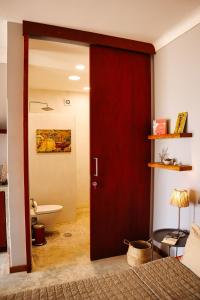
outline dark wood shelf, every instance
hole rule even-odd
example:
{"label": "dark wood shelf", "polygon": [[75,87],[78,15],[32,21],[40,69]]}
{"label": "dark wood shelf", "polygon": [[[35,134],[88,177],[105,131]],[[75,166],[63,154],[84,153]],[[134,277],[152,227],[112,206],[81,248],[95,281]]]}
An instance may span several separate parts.
{"label": "dark wood shelf", "polygon": [[152,162],[148,163],[148,166],[152,168],[160,168],[176,171],[187,171],[192,170],[192,166],[188,165],[167,165],[157,162]]}
{"label": "dark wood shelf", "polygon": [[7,133],[7,129],[0,129],[0,134],[6,134]]}
{"label": "dark wood shelf", "polygon": [[162,139],[177,138],[187,138],[192,137],[192,133],[171,133],[173,134],[169,134],[155,135],[150,135],[149,134],[148,139],[153,140],[158,139]]}

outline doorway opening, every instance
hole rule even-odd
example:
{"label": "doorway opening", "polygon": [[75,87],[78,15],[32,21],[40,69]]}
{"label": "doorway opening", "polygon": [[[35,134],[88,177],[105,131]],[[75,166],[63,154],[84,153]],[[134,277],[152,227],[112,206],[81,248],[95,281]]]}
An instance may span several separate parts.
{"label": "doorway opening", "polygon": [[[150,172],[146,164],[150,159],[150,144],[145,139],[149,132],[151,121],[151,72],[150,55],[156,53],[153,45],[146,43],[89,32],[49,25],[24,21],[23,25],[24,45],[24,125],[24,183],[26,238],[27,272],[31,272],[30,225],[29,191],[28,150],[28,62],[29,57],[28,50],[30,38],[34,38],[65,42],[69,41],[90,47],[90,84],[91,88],[90,95],[90,175],[91,179],[90,234],[90,259],[94,260],[123,254],[127,251],[123,243],[124,236],[130,240],[149,238],[149,218]],[[52,112],[50,103],[36,100],[41,103],[50,115]],[[145,222],[140,222],[141,216]]]}
{"label": "doorway opening", "polygon": [[29,170],[29,189],[32,236],[32,265],[34,271],[55,266],[85,262],[90,260],[89,250],[90,246],[89,231],[90,217],[90,194],[89,133],[89,47],[59,42],[29,39],[29,93],[28,134]]}

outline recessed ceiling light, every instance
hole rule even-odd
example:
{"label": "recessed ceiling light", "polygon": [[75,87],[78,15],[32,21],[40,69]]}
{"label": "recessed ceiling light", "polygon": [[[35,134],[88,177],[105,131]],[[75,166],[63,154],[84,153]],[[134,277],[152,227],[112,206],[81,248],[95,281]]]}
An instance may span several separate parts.
{"label": "recessed ceiling light", "polygon": [[78,70],[84,70],[85,68],[86,67],[82,64],[78,64],[74,67]]}
{"label": "recessed ceiling light", "polygon": [[80,80],[80,76],[75,75],[71,75],[67,77],[69,78],[67,79],[75,81],[77,80]]}
{"label": "recessed ceiling light", "polygon": [[90,87],[89,86],[85,86],[83,89],[86,91],[89,91],[90,89]]}

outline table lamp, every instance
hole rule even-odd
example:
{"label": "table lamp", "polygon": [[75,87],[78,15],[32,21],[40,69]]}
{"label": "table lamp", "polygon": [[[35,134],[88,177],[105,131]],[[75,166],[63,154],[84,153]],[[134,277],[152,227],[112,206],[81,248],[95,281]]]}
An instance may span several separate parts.
{"label": "table lamp", "polygon": [[170,204],[178,207],[178,230],[173,232],[173,234],[178,235],[176,236],[181,237],[185,236],[185,234],[184,232],[180,230],[180,208],[184,207],[188,207],[189,205],[189,196],[187,190],[182,190],[174,189],[171,196],[170,200]]}

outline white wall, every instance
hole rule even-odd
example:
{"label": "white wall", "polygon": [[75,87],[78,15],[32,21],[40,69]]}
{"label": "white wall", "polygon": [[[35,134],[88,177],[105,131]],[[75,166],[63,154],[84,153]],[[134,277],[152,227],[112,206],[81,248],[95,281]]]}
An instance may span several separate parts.
{"label": "white wall", "polygon": [[10,266],[22,265],[26,264],[25,228],[24,196],[23,165],[23,45],[22,24],[8,23],[8,33],[7,76],[7,87],[8,109],[8,168],[9,196],[10,230]]}
{"label": "white wall", "polygon": [[0,61],[0,128],[7,128],[7,123],[6,125],[7,119],[7,89],[6,87],[7,83],[7,63],[1,63]]}
{"label": "white wall", "polygon": [[[73,220],[75,216],[76,186],[76,168],[75,145],[74,138],[75,140],[75,128],[74,119],[69,116],[54,113],[49,115],[47,111],[46,113],[30,113],[29,116],[29,178],[30,198],[34,198],[38,204],[58,204],[63,206],[63,210],[59,212],[44,217],[40,217],[39,221],[49,225]],[[36,153],[36,129],[71,129],[72,135],[72,151],[67,153]]]}
{"label": "white wall", "polygon": [[[9,204],[10,220],[10,267],[26,264],[25,228],[24,209],[24,192],[23,169],[23,44],[22,25],[20,24],[8,22],[8,33],[7,31],[8,39],[7,72],[7,87],[8,109],[8,167],[9,179],[8,177],[9,185]],[[80,196],[84,193],[79,190]],[[80,141],[83,139],[80,136]]]}
{"label": "white wall", "polygon": [[[30,89],[29,94],[29,101],[37,101],[48,102],[50,106],[55,109],[49,112],[45,112],[41,110],[42,105],[38,104],[30,103],[30,111],[29,118],[30,122],[29,135],[30,150],[29,154],[30,168],[30,195],[36,199],[39,204],[60,204],[64,206],[63,212],[54,215],[54,219],[47,217],[43,218],[43,222],[50,224],[57,222],[71,221],[75,216],[75,208],[82,206],[89,206],[89,98],[87,93],[74,93],[45,90],[38,90]],[[37,154],[35,150],[35,129],[49,129],[53,128],[62,129],[72,129],[72,153]],[[70,99],[72,105],[68,106],[64,106],[64,99]],[[54,176],[54,172],[56,171],[57,181]],[[38,182],[43,183],[38,186]]]}
{"label": "white wall", "polygon": [[5,134],[1,134],[0,137],[0,165],[6,162],[7,162],[7,135]]}
{"label": "white wall", "polygon": [[0,19],[0,63],[5,63],[6,65],[7,61],[7,21],[4,19]]}
{"label": "white wall", "polygon": [[[155,118],[166,118],[171,120],[170,128],[170,132],[174,131],[177,114],[184,111],[188,112],[188,122],[187,131],[193,133],[193,138],[168,140],[160,140],[155,142],[155,159],[158,160],[158,154],[163,147],[168,147],[168,151],[171,157],[177,157],[183,163],[188,164],[192,164],[193,171],[179,172],[155,169],[154,198],[154,229],[166,227],[177,227],[177,208],[170,206],[169,202],[170,194],[174,188],[181,188],[193,190],[193,200],[199,201],[200,189],[200,160],[199,156],[200,142],[200,125],[199,121],[200,103],[200,90],[199,86],[200,74],[200,24],[157,52],[155,59]],[[192,222],[200,223],[200,204],[191,204],[189,208],[181,208],[181,227],[188,230]]]}

